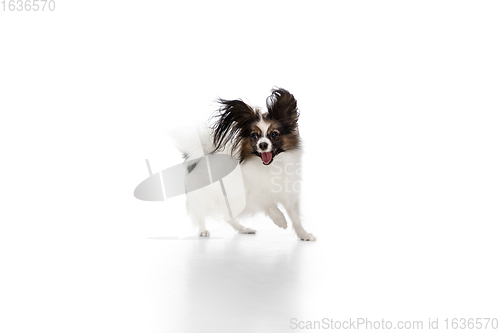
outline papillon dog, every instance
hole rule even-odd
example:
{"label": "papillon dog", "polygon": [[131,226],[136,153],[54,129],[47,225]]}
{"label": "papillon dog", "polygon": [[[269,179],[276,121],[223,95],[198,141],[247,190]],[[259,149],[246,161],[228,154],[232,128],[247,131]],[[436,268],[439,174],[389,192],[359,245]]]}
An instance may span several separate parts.
{"label": "papillon dog", "polygon": [[[295,97],[285,89],[274,88],[266,101],[267,113],[240,100],[217,100],[220,107],[212,119],[212,123],[200,137],[204,152],[209,154],[219,152],[229,154],[238,159],[242,174],[246,199],[246,205],[242,212],[227,222],[241,234],[255,234],[256,230],[243,226],[240,222],[243,218],[261,212],[268,216],[277,226],[286,229],[288,223],[280,207],[285,210],[295,232],[300,239],[306,241],[315,241],[316,237],[306,231],[302,225],[300,209],[300,192],[302,151],[298,127],[299,112]],[[206,228],[206,219],[217,215],[214,209],[219,203],[215,202],[217,196],[205,193],[189,192],[187,196],[187,210],[201,237],[209,237],[210,233]],[[191,152],[189,148],[182,149],[187,161]],[[191,172],[197,165],[186,165]]]}

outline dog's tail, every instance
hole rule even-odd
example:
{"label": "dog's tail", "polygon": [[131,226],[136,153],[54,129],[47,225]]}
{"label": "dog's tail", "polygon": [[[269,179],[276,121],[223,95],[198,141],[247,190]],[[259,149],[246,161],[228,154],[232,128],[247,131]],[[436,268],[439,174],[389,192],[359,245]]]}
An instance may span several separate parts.
{"label": "dog's tail", "polygon": [[169,134],[175,146],[182,154],[186,161],[197,159],[211,153],[214,149],[213,139],[209,127],[204,124],[198,124],[194,126],[183,127],[170,131]]}

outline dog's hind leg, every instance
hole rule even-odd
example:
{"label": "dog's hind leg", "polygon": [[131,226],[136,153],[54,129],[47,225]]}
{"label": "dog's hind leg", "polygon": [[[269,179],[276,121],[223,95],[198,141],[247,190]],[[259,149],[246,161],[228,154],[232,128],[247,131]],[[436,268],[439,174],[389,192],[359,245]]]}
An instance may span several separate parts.
{"label": "dog's hind leg", "polygon": [[198,232],[200,237],[210,237],[210,232],[206,229],[205,222],[204,220],[200,220],[202,221],[198,222]]}
{"label": "dog's hind leg", "polygon": [[210,232],[207,230],[205,222],[205,218],[202,217],[197,214],[189,214],[194,226],[197,230],[199,236],[202,237],[210,237]]}
{"label": "dog's hind leg", "polygon": [[256,232],[256,230],[249,228],[246,227],[242,225],[234,218],[228,221],[228,223],[237,231],[241,234],[255,234]]}

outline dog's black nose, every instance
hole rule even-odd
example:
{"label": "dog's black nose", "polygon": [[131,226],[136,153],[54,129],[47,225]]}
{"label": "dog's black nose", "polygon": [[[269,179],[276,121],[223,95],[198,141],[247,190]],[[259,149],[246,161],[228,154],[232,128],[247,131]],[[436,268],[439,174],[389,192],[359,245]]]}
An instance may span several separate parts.
{"label": "dog's black nose", "polygon": [[262,143],[258,143],[260,144],[258,145],[261,150],[266,150],[268,147],[268,143],[264,142],[260,142]]}

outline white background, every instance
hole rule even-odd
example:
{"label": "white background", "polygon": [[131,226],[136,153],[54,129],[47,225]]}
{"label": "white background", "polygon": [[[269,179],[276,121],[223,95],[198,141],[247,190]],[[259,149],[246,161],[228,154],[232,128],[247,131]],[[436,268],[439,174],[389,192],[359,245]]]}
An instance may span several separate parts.
{"label": "white background", "polygon": [[272,86],[284,87],[296,96],[301,113],[300,128],[305,145],[304,176],[306,226],[318,236],[317,251],[325,268],[339,281],[318,281],[317,290],[335,285],[338,293],[318,306],[324,310],[309,317],[336,316],[341,308],[343,318],[371,315],[415,319],[433,317],[500,317],[499,235],[500,163],[500,5],[494,1],[335,1],[196,2],[162,1],[56,1],[55,12],[0,12],[0,317],[1,332],[135,332],[162,331],[148,284],[157,280],[151,237],[174,236],[189,229],[181,197],[163,204],[137,201],[132,190],[148,175],[144,159],[149,157],[154,172],[182,161],[166,137],[167,130],[195,120],[205,120],[214,109],[215,98],[243,98],[251,104],[263,106]]}

